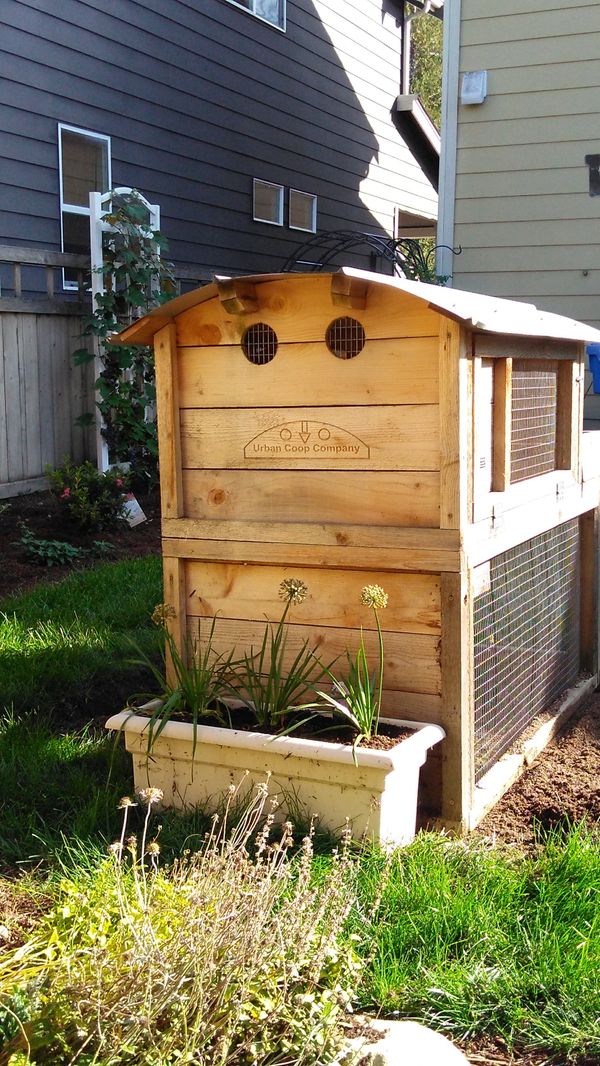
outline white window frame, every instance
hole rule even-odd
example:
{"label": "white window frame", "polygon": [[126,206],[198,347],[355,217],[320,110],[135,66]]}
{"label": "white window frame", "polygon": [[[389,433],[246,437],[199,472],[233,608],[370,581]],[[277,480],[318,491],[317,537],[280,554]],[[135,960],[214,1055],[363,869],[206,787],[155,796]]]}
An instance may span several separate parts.
{"label": "white window frame", "polygon": [[[108,189],[112,188],[111,163],[111,140],[110,136],[63,123],[58,123],[58,150],[59,172],[60,219],[61,239],[61,249],[64,253],[64,225],[63,221],[65,213],[90,217],[90,206],[84,207],[80,205],[74,205],[64,201],[63,192],[62,131],[73,133],[87,139],[101,142],[106,146],[107,160],[107,171]],[[77,290],[77,283],[65,279],[63,269],[63,289],[70,291]],[[108,190],[96,190],[101,193]]]}
{"label": "white window frame", "polygon": [[281,0],[282,6],[282,23],[281,25],[266,18],[255,11],[255,6],[256,0],[249,0],[251,6],[249,7],[235,0],[227,0],[227,2],[269,26],[282,32],[286,33],[286,6],[287,0]]}
{"label": "white window frame", "polygon": [[[263,179],[253,178],[253,220],[260,223],[282,227],[284,224],[284,186],[277,183],[270,182]],[[256,209],[256,189],[257,185],[267,186],[274,189],[278,190],[279,194],[279,203],[278,220],[266,219],[257,216]]]}
{"label": "white window frame", "polygon": [[[306,232],[317,233],[317,220],[318,198],[316,194],[290,187],[288,201],[288,225],[290,229]],[[296,226],[292,224],[291,201],[293,192],[303,196],[311,197],[313,202],[312,207],[312,228],[308,228],[301,226]]]}

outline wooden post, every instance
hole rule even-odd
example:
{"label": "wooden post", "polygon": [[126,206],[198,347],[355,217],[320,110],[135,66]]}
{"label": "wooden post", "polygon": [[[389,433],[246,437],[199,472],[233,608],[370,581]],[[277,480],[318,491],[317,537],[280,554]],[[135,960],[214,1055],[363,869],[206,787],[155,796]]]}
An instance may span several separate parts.
{"label": "wooden post", "polygon": [[499,359],[494,366],[493,405],[493,459],[492,490],[499,492],[507,491],[510,486],[511,474],[511,439],[512,417],[512,358]]}
{"label": "wooden post", "polygon": [[447,734],[442,746],[442,802],[441,817],[444,824],[453,826],[460,831],[467,829],[473,800],[474,783],[473,654],[472,597],[466,574],[447,574],[441,574],[441,640],[442,724]]}
{"label": "wooden post", "polygon": [[581,668],[595,675],[598,671],[598,653],[600,642],[599,624],[600,616],[598,605],[600,586],[599,545],[600,523],[600,507],[581,515],[580,522],[581,546],[581,602],[580,615],[581,637]]}
{"label": "wooden post", "polygon": [[440,317],[439,358],[440,474],[440,528],[463,529],[469,519],[472,496],[472,403],[473,361],[467,357],[465,333],[458,324]]}
{"label": "wooden post", "polygon": [[158,431],[162,517],[166,519],[178,518],[184,515],[180,445],[176,327],[171,323],[162,328],[155,336],[155,365]]}
{"label": "wooden post", "polygon": [[556,469],[571,470],[574,477],[578,476],[579,462],[579,443],[581,431],[580,421],[579,380],[582,373],[580,362],[558,362],[557,375]]}
{"label": "wooden post", "polygon": [[[175,616],[167,619],[167,627],[181,658],[186,659],[187,627],[185,580],[185,561],[179,558],[163,557],[164,602],[175,610]],[[167,648],[166,664],[167,681],[171,684],[176,684],[176,679],[173,663]]]}

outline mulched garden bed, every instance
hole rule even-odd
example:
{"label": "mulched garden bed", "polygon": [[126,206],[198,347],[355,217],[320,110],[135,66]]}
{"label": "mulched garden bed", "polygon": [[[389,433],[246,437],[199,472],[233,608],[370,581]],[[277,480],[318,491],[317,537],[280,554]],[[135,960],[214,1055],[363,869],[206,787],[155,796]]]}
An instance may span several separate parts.
{"label": "mulched garden bed", "polygon": [[[139,497],[139,502],[148,520],[132,528],[125,526],[109,532],[82,533],[69,519],[65,508],[48,492],[38,492],[0,501],[0,600],[10,595],[24,591],[41,581],[57,582],[63,579],[74,567],[70,565],[46,567],[28,558],[20,540],[23,524],[39,539],[65,541],[76,547],[91,549],[94,541],[108,542],[113,548],[106,556],[107,562],[160,553],[160,502],[158,492]],[[76,568],[98,564],[98,559],[91,556],[74,564]]]}

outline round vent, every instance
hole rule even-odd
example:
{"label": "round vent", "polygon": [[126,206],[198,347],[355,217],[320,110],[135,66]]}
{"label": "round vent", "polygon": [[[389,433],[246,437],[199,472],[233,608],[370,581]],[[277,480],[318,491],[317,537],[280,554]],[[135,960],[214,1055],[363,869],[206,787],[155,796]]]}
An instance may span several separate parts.
{"label": "round vent", "polygon": [[364,328],[358,321],[350,317],[341,317],[332,321],[326,332],[326,345],[335,357],[342,359],[350,359],[358,355],[364,347],[366,340]]}
{"label": "round vent", "polygon": [[242,350],[249,361],[256,365],[263,365],[270,362],[276,354],[278,346],[278,340],[275,331],[265,323],[257,323],[246,330],[241,341]]}

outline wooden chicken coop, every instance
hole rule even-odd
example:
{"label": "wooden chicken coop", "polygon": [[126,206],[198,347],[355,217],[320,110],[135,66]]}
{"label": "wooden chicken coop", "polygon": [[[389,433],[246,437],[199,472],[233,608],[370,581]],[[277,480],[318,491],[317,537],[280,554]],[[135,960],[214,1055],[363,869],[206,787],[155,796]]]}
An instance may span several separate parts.
{"label": "wooden chicken coop", "polygon": [[598,331],[528,305],[344,268],[340,273],[268,275],[217,281],[156,309],[119,336],[119,342],[155,344],[163,525],[165,598],[176,610],[173,632],[182,648],[203,619],[218,613],[217,645],[240,651],[260,642],[266,617],[279,618],[278,586],[284,576],[299,576],[311,593],[291,614],[290,649],[309,636],[325,661],[355,648],[361,625],[374,653],[373,616],[360,603],[361,586],[377,582],[389,593],[389,606],[381,615],[386,647],[385,712],[391,716],[440,723],[448,734],[429,763],[425,797],[445,825],[472,827],[573,707],[595,684],[597,673],[597,510],[600,498],[600,434],[582,434],[584,341],[600,340]]}

